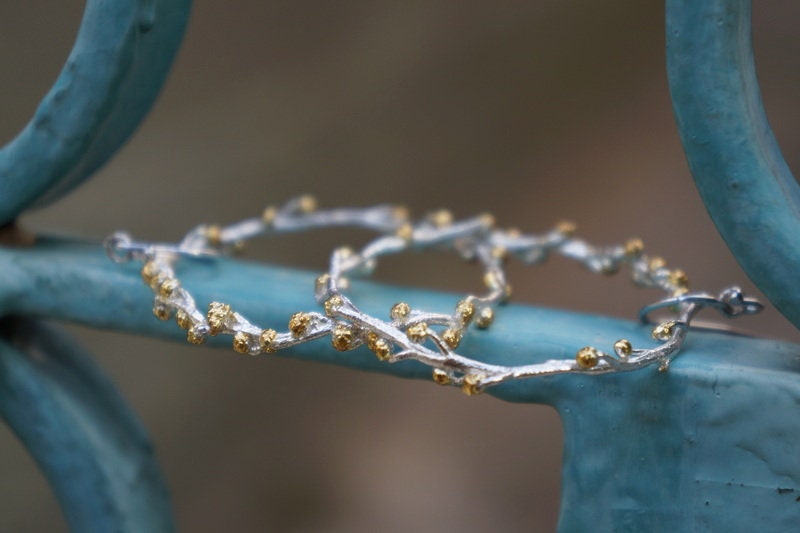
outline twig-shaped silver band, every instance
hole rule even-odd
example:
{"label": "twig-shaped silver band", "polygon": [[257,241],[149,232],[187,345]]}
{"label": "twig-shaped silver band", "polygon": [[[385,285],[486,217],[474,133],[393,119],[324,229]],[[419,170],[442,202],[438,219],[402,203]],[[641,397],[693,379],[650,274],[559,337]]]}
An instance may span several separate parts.
{"label": "twig-shaped silver band", "polygon": [[[455,222],[448,211],[433,212],[415,224],[410,224],[406,209],[385,205],[367,208],[318,210],[313,199],[307,196],[292,200],[280,208],[268,207],[260,218],[252,218],[224,227],[204,225],[194,229],[177,245],[135,242],[125,233],[114,233],[105,243],[109,256],[117,262],[143,261],[142,277],[154,292],[154,315],[165,321],[174,316],[179,326],[187,330],[187,341],[199,345],[209,336],[231,334],[235,351],[253,355],[274,351],[327,336],[336,350],[347,351],[365,344],[380,360],[390,363],[412,359],[432,367],[435,382],[460,386],[467,394],[479,393],[487,387],[510,380],[565,373],[594,374],[629,371],[656,364],[664,371],[680,349],[695,314],[704,307],[713,307],[728,317],[759,312],[762,306],[754,300],[746,299],[738,287],[727,288],[717,298],[707,293],[689,293],[687,276],[680,270],[667,268],[662,259],[645,255],[641,241],[633,239],[620,246],[594,247],[574,237],[575,226],[565,222],[543,235],[526,235],[517,230],[495,228],[493,216],[483,215]],[[554,359],[535,364],[515,366],[492,365],[455,353],[470,325],[484,330],[494,321],[495,307],[507,300],[512,292],[504,271],[504,263],[511,255],[528,264],[541,263],[553,252],[578,261],[592,271],[611,275],[627,264],[637,286],[662,289],[668,297],[643,308],[638,317],[646,324],[652,311],[667,308],[676,316],[653,327],[653,338],[661,343],[653,348],[634,348],[629,341],[620,338],[608,352],[589,346],[579,349],[574,359]],[[199,310],[191,294],[180,283],[173,268],[180,257],[210,260],[239,248],[243,241],[263,234],[292,232],[331,226],[357,226],[373,230],[381,234],[359,252],[340,247],[332,253],[328,272],[317,279],[314,296],[324,312],[296,312],[289,318],[287,332],[255,326],[225,303],[211,302],[206,313]],[[453,250],[465,259],[477,261],[482,267],[486,292],[481,295],[469,295],[457,302],[452,314],[433,313],[413,308],[401,301],[391,308],[388,322],[364,313],[344,294],[350,277],[369,276],[381,256],[408,250]]]}

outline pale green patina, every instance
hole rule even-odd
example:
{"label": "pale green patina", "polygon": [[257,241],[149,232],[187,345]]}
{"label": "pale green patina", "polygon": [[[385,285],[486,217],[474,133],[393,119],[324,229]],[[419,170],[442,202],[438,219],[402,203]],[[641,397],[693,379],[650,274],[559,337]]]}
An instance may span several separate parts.
{"label": "pale green patina", "polygon": [[[566,434],[560,531],[788,531],[800,524],[800,463],[797,459],[800,345],[692,330],[682,354],[665,373],[650,369],[622,374],[594,376],[566,375],[503,384],[488,392],[506,401],[552,404],[560,413]],[[0,249],[0,314],[4,315],[0,353],[0,411],[47,473],[74,531],[169,531],[173,529],[166,490],[145,434],[107,382],[65,336],[36,322],[43,318],[178,340],[184,338],[181,329],[152,319],[150,295],[134,266],[111,264],[98,244],[41,239],[34,246]],[[668,0],[668,65],[676,113],[689,160],[706,202],[732,249],[756,282],[790,319],[800,315],[792,278],[797,191],[763,116],[750,54],[748,1]],[[100,9],[111,2],[90,1],[79,44],[117,51],[121,66],[135,46],[165,48],[164,59],[129,70],[115,82],[83,87],[105,103],[90,113],[68,112],[74,91],[59,92],[60,80],[22,136],[0,152],[2,214],[7,221],[36,201],[53,198],[86,177],[114,151],[142,117],[160,85],[183,29],[188,1],[112,2],[127,9]],[[521,306],[507,306],[493,329],[466,337],[464,351],[487,354],[488,362],[518,364],[569,357],[585,342],[608,347],[621,336],[647,346],[651,329],[629,321]],[[187,260],[181,263],[180,278],[201,302],[213,300],[210,287],[256,323],[282,323],[290,310],[311,308],[312,274],[225,259],[211,261]],[[342,354],[323,341],[302,345],[285,355],[406,377],[430,379],[428,369],[415,363],[381,364],[366,349]],[[411,299],[430,310],[451,308],[452,296],[358,282],[351,291],[366,311],[386,310],[394,301]],[[113,70],[114,56],[105,62],[75,52],[72,68]],[[133,106],[121,103],[138,88],[148,88],[149,96]],[[149,8],[153,15],[144,29],[141,14]],[[108,26],[95,17],[111,17]]]}

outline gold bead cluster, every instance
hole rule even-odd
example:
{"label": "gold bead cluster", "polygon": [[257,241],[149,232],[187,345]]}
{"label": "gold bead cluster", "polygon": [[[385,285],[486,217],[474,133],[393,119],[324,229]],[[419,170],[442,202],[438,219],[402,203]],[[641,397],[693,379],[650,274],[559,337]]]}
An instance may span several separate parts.
{"label": "gold bead cluster", "polygon": [[[622,245],[623,261],[630,263],[634,282],[643,287],[659,288],[665,291],[669,296],[676,297],[689,293],[689,278],[682,269],[668,269],[666,263],[661,257],[647,257],[644,253],[644,245],[641,239],[635,238],[627,241]],[[601,359],[607,359],[613,356],[589,346],[580,349],[576,354],[576,362],[581,369],[593,369]],[[653,338],[660,341],[667,341],[671,338],[677,323],[673,320],[655,326],[652,333]],[[625,339],[619,339],[614,345],[614,354],[618,360],[625,361],[634,351],[630,342]],[[601,269],[605,273],[618,271],[618,263],[610,262]],[[569,226],[572,231],[576,228]]]}

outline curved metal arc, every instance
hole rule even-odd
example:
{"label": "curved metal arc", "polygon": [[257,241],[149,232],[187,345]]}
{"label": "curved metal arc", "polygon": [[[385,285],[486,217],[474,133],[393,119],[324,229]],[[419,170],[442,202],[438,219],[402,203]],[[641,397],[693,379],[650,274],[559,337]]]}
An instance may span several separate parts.
{"label": "curved metal arc", "polygon": [[60,503],[71,531],[122,532],[171,532],[174,528],[167,489],[148,438],[143,428],[109,381],[68,335],[30,319],[12,318],[2,322],[3,334],[0,343],[0,414],[25,445],[47,477]]}
{"label": "curved metal arc", "polygon": [[183,36],[192,0],[88,0],[77,39],[64,67],[53,87],[41,102],[33,118],[18,136],[0,150],[0,224],[10,221],[29,206],[57,199],[91,175],[125,142],[150,109],[166,77]]}
{"label": "curved metal arc", "polygon": [[797,274],[800,270],[800,188],[783,158],[765,114],[754,67],[750,22],[751,8],[749,0],[667,0],[667,67],[674,112],[690,168],[702,198],[718,229],[744,270],[780,311],[800,328],[800,287],[797,283]]}
{"label": "curved metal arc", "polygon": [[721,314],[729,318],[733,318],[742,314],[755,314],[763,311],[763,305],[755,299],[745,298],[739,287],[732,287],[725,290],[717,297],[707,293],[689,293],[661,300],[643,307],[639,310],[638,317],[641,324],[653,324],[649,314],[661,309],[670,308],[684,304],[690,304],[702,308],[707,307],[715,309]]}

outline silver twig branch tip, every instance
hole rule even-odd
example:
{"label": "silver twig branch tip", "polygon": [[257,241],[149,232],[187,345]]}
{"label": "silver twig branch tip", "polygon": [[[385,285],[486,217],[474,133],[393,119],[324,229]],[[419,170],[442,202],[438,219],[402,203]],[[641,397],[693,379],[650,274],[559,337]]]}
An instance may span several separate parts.
{"label": "silver twig branch tip", "polygon": [[[153,313],[160,321],[173,319],[186,333],[188,343],[201,344],[210,336],[229,335],[235,352],[252,355],[272,352],[326,336],[334,349],[344,352],[365,346],[386,364],[412,359],[432,367],[433,382],[460,387],[468,395],[478,394],[488,387],[511,380],[566,373],[595,374],[630,371],[653,365],[665,371],[682,345],[694,315],[704,307],[712,307],[728,318],[761,311],[762,305],[745,297],[738,287],[727,288],[718,296],[690,291],[688,277],[682,270],[669,268],[662,258],[645,255],[642,241],[634,238],[618,246],[595,247],[575,237],[576,225],[565,221],[542,235],[527,235],[516,229],[497,229],[493,216],[486,214],[458,221],[446,210],[435,211],[413,224],[405,208],[385,205],[366,208],[319,209],[313,197],[303,196],[278,207],[267,207],[261,215],[228,226],[202,225],[195,228],[178,244],[138,243],[125,233],[115,233],[104,242],[108,254],[115,262],[140,261],[142,279],[154,293]],[[554,252],[579,262],[593,272],[613,275],[626,265],[636,286],[663,290],[667,297],[641,309],[639,319],[649,325],[652,312],[666,308],[673,317],[654,326],[652,334],[656,347],[636,348],[627,338],[616,341],[607,352],[590,345],[577,349],[574,358],[517,366],[493,365],[456,352],[471,327],[488,329],[495,320],[495,308],[508,300],[512,292],[503,267],[511,256],[529,265],[543,262]],[[181,284],[173,268],[180,257],[209,258],[240,251],[245,241],[260,235],[313,229],[332,226],[362,227],[378,232],[378,236],[359,251],[339,247],[332,253],[328,272],[318,277],[313,292],[322,312],[302,311],[288,314],[286,328],[257,327],[224,302],[210,302],[202,312],[191,295]],[[414,308],[404,301],[392,305],[384,319],[366,314],[344,294],[349,278],[370,275],[380,257],[408,250],[446,249],[481,265],[485,290],[482,294],[469,294],[456,302],[450,314],[434,313]]]}

